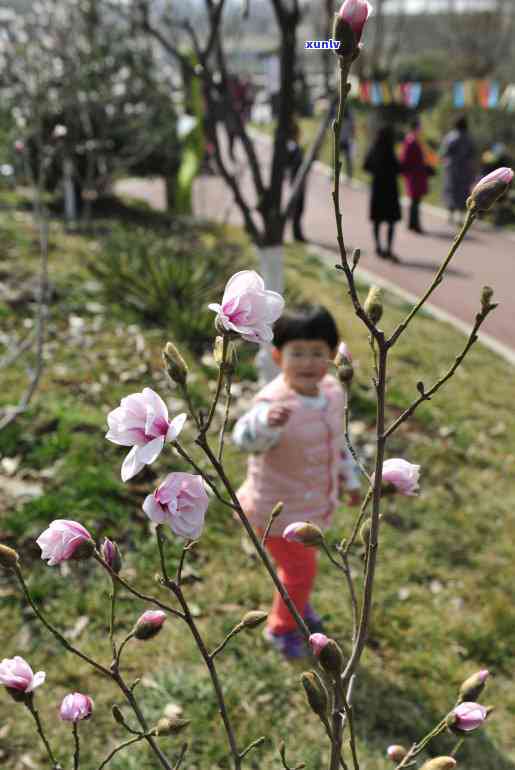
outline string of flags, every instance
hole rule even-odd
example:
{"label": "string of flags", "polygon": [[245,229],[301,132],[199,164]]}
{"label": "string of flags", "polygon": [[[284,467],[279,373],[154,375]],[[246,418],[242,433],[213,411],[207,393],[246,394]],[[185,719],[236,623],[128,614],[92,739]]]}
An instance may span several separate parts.
{"label": "string of flags", "polygon": [[374,105],[400,104],[412,108],[417,108],[422,98],[424,89],[451,89],[453,106],[459,109],[475,106],[479,106],[485,109],[504,109],[510,112],[515,112],[515,83],[503,85],[494,80],[482,79],[448,82],[416,82],[401,82],[394,84],[389,81],[361,80],[355,76],[351,76],[350,81],[351,88],[350,95],[362,102]]}

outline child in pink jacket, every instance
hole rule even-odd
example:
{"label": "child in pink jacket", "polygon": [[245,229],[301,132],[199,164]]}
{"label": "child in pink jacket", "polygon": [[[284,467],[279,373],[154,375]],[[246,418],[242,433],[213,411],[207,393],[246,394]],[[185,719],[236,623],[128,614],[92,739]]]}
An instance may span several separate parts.
{"label": "child in pink jacket", "polygon": [[[312,632],[321,631],[321,621],[309,603],[317,569],[317,550],[299,543],[286,541],[281,536],[287,524],[298,521],[309,521],[323,529],[329,526],[332,514],[337,505],[340,482],[344,483],[354,505],[359,501],[359,484],[352,459],[343,450],[343,424],[346,393],[336,378],[328,373],[329,363],[335,356],[339,338],[335,320],[323,306],[304,306],[284,314],[275,324],[272,355],[281,373],[257,393],[252,409],[237,421],[232,438],[240,448],[250,453],[246,478],[238,493],[239,500],[256,531],[263,533],[274,505],[280,500],[285,504],[282,513],[273,523],[266,545],[277,564],[279,577]],[[264,636],[288,658],[305,655],[304,643],[294,620],[280,596],[276,593]]]}

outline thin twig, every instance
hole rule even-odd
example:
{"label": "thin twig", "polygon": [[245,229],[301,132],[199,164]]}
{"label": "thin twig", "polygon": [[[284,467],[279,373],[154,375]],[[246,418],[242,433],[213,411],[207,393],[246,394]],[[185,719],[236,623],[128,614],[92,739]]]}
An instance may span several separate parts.
{"label": "thin twig", "polygon": [[421,394],[384,432],[383,436],[386,438],[400,426],[416,409],[423,401],[428,400],[433,396],[446,381],[452,377],[457,368],[461,363],[472,346],[478,340],[477,332],[487,316],[498,305],[492,304],[482,309],[476,316],[475,322],[465,346],[463,350],[456,358],[449,370],[428,390],[424,390]]}
{"label": "thin twig", "polygon": [[145,734],[141,734],[136,737],[130,739],[114,748],[110,753],[103,761],[99,766],[98,770],[102,770],[119,751],[128,746],[144,739],[145,739],[146,735]]}
{"label": "thin twig", "polygon": [[34,699],[31,693],[24,701],[27,708],[32,715],[36,723],[37,731],[41,738],[45,746],[47,753],[52,764],[53,770],[62,770],[61,766],[55,758],[49,743],[45,735],[39,715],[39,714],[34,704]]}
{"label": "thin twig", "polygon": [[220,493],[212,480],[206,472],[202,470],[185,449],[180,445],[178,441],[173,441],[172,446],[176,449],[180,456],[188,462],[203,479],[213,492],[219,501],[232,509],[234,508],[233,504],[229,501],[225,500]]}
{"label": "thin twig", "polygon": [[79,770],[80,762],[80,743],[79,739],[78,726],[77,722],[74,722],[73,725],[74,747],[74,770]]}
{"label": "thin twig", "polygon": [[371,485],[371,478],[358,456],[353,446],[350,438],[349,421],[350,414],[348,405],[346,404],[344,411],[344,434],[347,447],[355,463],[362,474],[366,479],[369,485]]}

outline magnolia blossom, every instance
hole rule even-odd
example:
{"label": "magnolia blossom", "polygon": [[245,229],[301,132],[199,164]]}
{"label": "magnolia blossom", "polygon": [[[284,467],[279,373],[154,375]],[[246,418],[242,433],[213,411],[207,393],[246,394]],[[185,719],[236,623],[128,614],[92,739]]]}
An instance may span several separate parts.
{"label": "magnolia blossom", "polygon": [[325,634],[321,633],[312,633],[309,638],[309,643],[314,655],[318,657],[323,649],[325,648],[329,641],[329,638]]}
{"label": "magnolia blossom", "polygon": [[452,726],[455,730],[466,732],[471,731],[481,726],[487,717],[488,711],[480,704],[472,702],[463,702],[453,709],[451,713],[453,719]]}
{"label": "magnolia blossom", "polygon": [[143,640],[149,639],[156,635],[160,631],[162,626],[166,619],[166,613],[160,610],[148,610],[141,615],[137,621],[133,632],[136,639]]}
{"label": "magnolia blossom", "polygon": [[119,550],[117,544],[105,537],[100,549],[101,554],[104,560],[113,571],[118,574],[120,572],[122,564]]}
{"label": "magnolia blossom", "polygon": [[43,560],[48,559],[48,565],[52,566],[67,560],[73,557],[77,558],[80,555],[78,549],[85,550],[85,542],[92,548],[95,545],[93,539],[89,532],[78,522],[67,520],[54,520],[44,532],[39,537],[36,541],[42,551],[41,556]]}
{"label": "magnolia blossom", "polygon": [[73,693],[66,695],[61,704],[59,712],[60,718],[65,721],[76,722],[90,717],[93,709],[93,701],[89,696],[79,693]]}
{"label": "magnolia blossom", "polygon": [[42,670],[34,674],[30,666],[21,656],[16,656],[12,659],[3,659],[0,664],[0,683],[11,689],[27,693],[33,692],[35,688],[44,683],[46,675]]}
{"label": "magnolia blossom", "polygon": [[143,504],[143,510],[150,519],[158,524],[167,523],[176,535],[192,540],[199,538],[202,532],[205,514],[209,501],[201,476],[180,472],[175,472],[168,475],[163,482],[152,494],[147,496]]}
{"label": "magnolia blossom", "polygon": [[284,300],[280,294],[266,289],[262,277],[254,271],[246,270],[237,273],[231,277],[226,285],[221,304],[211,303],[208,308],[217,313],[217,324],[225,330],[235,332],[247,341],[259,343],[271,342],[273,338],[272,326],[282,313],[284,306]]}
{"label": "magnolia blossom", "polygon": [[370,3],[365,0],[344,0],[339,12],[339,17],[351,27],[357,45],[360,41],[364,26],[373,9]]}
{"label": "magnolia blossom", "polygon": [[400,458],[393,458],[383,462],[382,477],[383,482],[392,484],[400,494],[407,496],[412,496],[417,494],[420,471],[420,466],[408,462]]}
{"label": "magnolia blossom", "polygon": [[167,406],[157,393],[149,388],[144,388],[142,392],[132,394],[122,399],[119,407],[109,413],[107,419],[109,427],[106,438],[116,444],[133,447],[124,460],[121,470],[122,481],[127,481],[137,474],[145,465],[153,463],[158,457],[166,443],[175,440],[182,430],[186,417],[185,413],[180,414],[170,421]]}

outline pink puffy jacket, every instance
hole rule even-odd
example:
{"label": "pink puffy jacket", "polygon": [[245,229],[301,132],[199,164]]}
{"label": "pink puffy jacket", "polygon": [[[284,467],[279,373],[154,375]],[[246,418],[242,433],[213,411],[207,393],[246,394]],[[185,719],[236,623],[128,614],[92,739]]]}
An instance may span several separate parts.
{"label": "pink puffy jacket", "polygon": [[325,529],[337,504],[338,480],[345,395],[338,381],[332,375],[326,375],[320,384],[320,389],[327,399],[326,407],[322,410],[307,407],[297,393],[288,387],[281,374],[261,390],[254,399],[254,403],[265,401],[279,403],[290,408],[292,412],[277,444],[265,453],[249,455],[246,480],[237,492],[240,503],[257,531],[263,531],[269,519],[271,511],[278,501],[284,502],[283,512],[274,522],[270,535],[280,535],[288,524],[297,521],[309,521]]}

